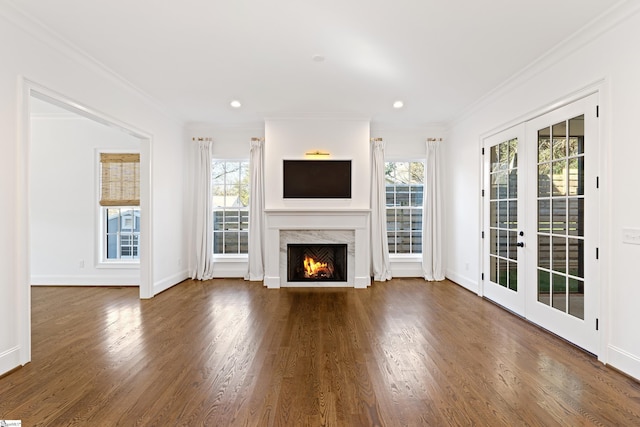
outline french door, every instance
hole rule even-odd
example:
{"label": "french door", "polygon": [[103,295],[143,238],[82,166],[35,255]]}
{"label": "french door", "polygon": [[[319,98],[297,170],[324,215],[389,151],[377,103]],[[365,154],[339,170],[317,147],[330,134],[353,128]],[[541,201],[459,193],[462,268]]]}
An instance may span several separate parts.
{"label": "french door", "polygon": [[597,95],[593,95],[532,120],[526,124],[527,141],[531,141],[528,151],[531,155],[527,186],[532,190],[529,198],[533,214],[528,220],[528,229],[531,230],[528,249],[534,262],[527,264],[527,277],[533,282],[526,288],[526,318],[597,355],[597,305],[599,288],[598,249],[599,234],[598,229],[598,179],[597,175],[599,144],[598,140]]}
{"label": "french door", "polygon": [[524,260],[522,255],[524,230],[525,203],[524,192],[526,177],[521,166],[524,152],[524,126],[520,125],[486,139],[484,143],[484,172],[485,176],[484,203],[484,262],[484,296],[495,301],[510,310],[520,315],[524,315],[525,307],[524,291],[525,273],[523,266]]}
{"label": "french door", "polygon": [[597,353],[598,249],[598,180],[597,175],[599,144],[598,140],[597,95],[591,95],[484,140],[484,171],[485,177],[484,218],[484,296],[592,353]]}

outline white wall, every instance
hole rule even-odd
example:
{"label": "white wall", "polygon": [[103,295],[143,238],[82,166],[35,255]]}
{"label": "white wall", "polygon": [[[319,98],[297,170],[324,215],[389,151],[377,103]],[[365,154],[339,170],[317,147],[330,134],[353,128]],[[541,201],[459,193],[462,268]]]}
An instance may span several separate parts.
{"label": "white wall", "polygon": [[[265,124],[265,208],[270,209],[300,208],[305,209],[321,208],[352,209],[370,209],[370,148],[369,121],[360,119],[347,120],[323,119],[283,119],[281,120],[267,120]],[[282,159],[305,159],[305,152],[324,151],[330,153],[329,159],[352,160],[352,199],[336,199],[308,200],[304,199],[286,200],[283,197]]]}
{"label": "white wall", "polygon": [[550,107],[575,92],[605,79],[600,87],[601,133],[600,173],[601,181],[601,285],[604,291],[600,296],[600,314],[602,344],[599,356],[602,360],[635,377],[640,379],[640,341],[636,326],[640,324],[640,246],[622,244],[622,227],[640,228],[640,199],[637,188],[640,177],[637,159],[640,155],[640,147],[638,143],[637,122],[640,112],[640,56],[635,54],[640,36],[640,16],[637,3],[629,2],[624,9],[618,9],[615,14],[590,28],[591,32],[577,37],[570,44],[563,46],[486,99],[452,126],[449,144],[445,145],[447,196],[446,204],[448,253],[447,276],[474,291],[479,290],[480,184],[480,136],[507,123],[528,118],[535,112]]}
{"label": "white wall", "polygon": [[0,374],[29,361],[29,342],[22,337],[27,336],[29,296],[27,289],[28,267],[27,223],[26,182],[27,171],[15,160],[23,158],[22,134],[24,130],[19,119],[18,107],[24,100],[20,89],[21,75],[80,104],[143,131],[151,137],[151,196],[152,210],[149,214],[153,231],[153,246],[147,249],[153,256],[153,265],[148,273],[156,293],[186,278],[186,268],[179,265],[178,260],[184,259],[186,247],[183,230],[184,214],[184,168],[186,143],[183,138],[182,124],[172,119],[151,101],[121,81],[59,42],[54,36],[43,31],[13,12],[3,2],[0,6],[0,56],[3,60],[0,69],[0,193],[4,208],[0,210],[0,223],[4,225],[0,238],[0,308],[3,318],[12,320],[0,323]]}
{"label": "white wall", "polygon": [[49,105],[38,107],[33,104],[45,104],[42,100],[32,99],[32,111],[38,108],[47,109],[46,113],[32,115],[31,126],[30,173],[31,285],[138,285],[140,276],[138,264],[129,265],[125,268],[115,265],[108,268],[96,268],[100,260],[98,233],[99,224],[98,211],[98,174],[99,169],[97,153],[101,150],[140,151],[140,139],[71,112]]}
{"label": "white wall", "polygon": [[410,128],[404,129],[382,128],[371,127],[371,138],[382,138],[385,145],[385,160],[394,161],[412,159],[420,159],[424,160],[426,156],[426,142],[428,138],[444,138],[443,144],[447,143],[446,139],[448,128],[444,125],[430,125],[423,128]]}

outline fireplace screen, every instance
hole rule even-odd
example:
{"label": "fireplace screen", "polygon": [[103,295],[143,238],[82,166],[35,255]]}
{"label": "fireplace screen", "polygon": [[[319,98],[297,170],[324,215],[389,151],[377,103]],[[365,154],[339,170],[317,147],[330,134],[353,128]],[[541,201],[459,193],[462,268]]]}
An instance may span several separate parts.
{"label": "fireplace screen", "polygon": [[288,281],[292,282],[301,281],[346,281],[347,273],[347,244],[287,244],[287,269]]}

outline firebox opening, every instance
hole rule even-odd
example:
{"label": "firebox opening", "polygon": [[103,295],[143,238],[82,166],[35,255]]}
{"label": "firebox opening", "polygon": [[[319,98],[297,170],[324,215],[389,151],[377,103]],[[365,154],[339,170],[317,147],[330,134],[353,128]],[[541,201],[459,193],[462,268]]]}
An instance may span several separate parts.
{"label": "firebox opening", "polygon": [[347,273],[347,244],[287,244],[287,276],[289,282],[312,281],[346,281]]}

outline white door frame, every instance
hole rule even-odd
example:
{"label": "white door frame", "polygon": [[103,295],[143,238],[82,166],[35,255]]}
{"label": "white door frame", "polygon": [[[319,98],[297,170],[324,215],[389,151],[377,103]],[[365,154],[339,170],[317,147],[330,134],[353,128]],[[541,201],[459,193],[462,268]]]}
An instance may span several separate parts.
{"label": "white door frame", "polygon": [[131,125],[88,107],[31,80],[19,75],[18,82],[19,92],[17,110],[18,125],[17,130],[17,196],[16,211],[17,225],[15,233],[16,261],[16,275],[19,288],[17,305],[18,309],[19,362],[22,366],[31,360],[31,317],[30,224],[29,204],[30,190],[29,174],[30,162],[30,127],[31,105],[30,98],[33,96],[56,105],[140,139],[140,164],[141,168],[140,185],[140,207],[145,219],[141,223],[141,241],[139,294],[141,299],[153,298],[153,239],[152,226],[153,222],[152,199],[152,134],[140,130]]}
{"label": "white door frame", "polygon": [[[478,141],[479,175],[479,201],[480,211],[478,227],[481,232],[485,222],[482,195],[482,191],[485,187],[485,182],[483,158],[481,154],[485,139],[493,135],[538,117],[593,94],[598,94],[599,103],[600,119],[598,135],[599,141],[598,163],[600,183],[600,190],[597,196],[600,215],[599,243],[600,253],[600,264],[598,280],[599,284],[599,300],[596,306],[600,332],[597,356],[598,360],[606,364],[609,358],[607,350],[610,336],[609,315],[610,310],[609,301],[609,284],[611,277],[610,262],[608,256],[611,247],[610,210],[611,203],[610,196],[610,169],[609,164],[611,116],[605,112],[610,111],[609,105],[610,83],[608,79],[602,78],[540,108],[533,110],[488,131],[480,135]],[[483,271],[484,267],[485,250],[483,239],[478,239],[478,264],[480,268],[478,274],[478,295],[484,298],[484,282],[482,276],[486,277],[488,273]]]}

